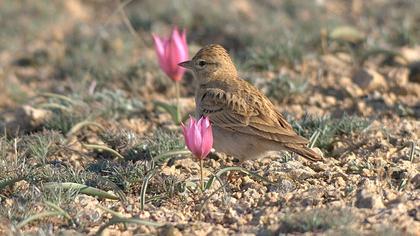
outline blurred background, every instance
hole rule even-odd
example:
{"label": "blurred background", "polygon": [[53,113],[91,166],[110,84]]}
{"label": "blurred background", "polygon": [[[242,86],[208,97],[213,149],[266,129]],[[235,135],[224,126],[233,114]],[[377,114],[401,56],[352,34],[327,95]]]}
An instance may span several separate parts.
{"label": "blurred background", "polygon": [[[414,0],[333,1],[325,0],[308,1],[242,0],[189,1],[183,0],[82,1],[78,0],[56,1],[2,0],[0,6],[0,109],[27,102],[37,92],[48,91],[59,93],[83,95],[91,90],[100,91],[107,89],[114,91],[118,89],[129,95],[148,100],[152,96],[173,96],[172,82],[159,70],[150,33],[169,35],[171,27],[176,26],[187,30],[187,37],[190,47],[191,56],[202,46],[209,43],[220,43],[229,50],[240,70],[243,77],[260,87],[276,102],[297,103],[308,100],[304,92],[312,91],[312,95],[328,93],[337,100],[347,95],[334,86],[344,77],[352,78],[357,70],[368,65],[386,78],[390,72],[383,65],[404,69],[386,83],[394,82],[400,84],[409,79],[408,65],[419,58],[418,44],[420,39],[420,4]],[[183,86],[182,96],[191,96],[191,86]],[[398,95],[395,91],[387,105],[394,106]],[[190,85],[191,76],[187,74],[183,85]],[[312,98],[314,104],[325,102],[320,98]],[[350,90],[349,93],[359,96],[364,93]],[[414,104],[405,102],[407,109],[413,109]],[[382,90],[390,86],[380,84]],[[360,88],[365,89],[366,85],[361,82]],[[349,110],[353,113],[361,111]]]}

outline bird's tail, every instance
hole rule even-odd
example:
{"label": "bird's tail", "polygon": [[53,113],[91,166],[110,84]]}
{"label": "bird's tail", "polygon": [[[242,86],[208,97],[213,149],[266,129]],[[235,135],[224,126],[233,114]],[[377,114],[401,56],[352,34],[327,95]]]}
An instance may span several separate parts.
{"label": "bird's tail", "polygon": [[322,157],[314,151],[306,146],[294,144],[288,144],[285,146],[287,150],[295,153],[311,161],[322,161]]}

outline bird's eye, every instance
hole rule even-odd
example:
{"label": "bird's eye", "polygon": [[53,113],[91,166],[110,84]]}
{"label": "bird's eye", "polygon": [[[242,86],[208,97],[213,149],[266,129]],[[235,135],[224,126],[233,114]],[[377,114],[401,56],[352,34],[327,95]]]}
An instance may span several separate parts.
{"label": "bird's eye", "polygon": [[203,60],[200,60],[198,63],[199,68],[200,67],[204,67],[206,64],[207,63]]}

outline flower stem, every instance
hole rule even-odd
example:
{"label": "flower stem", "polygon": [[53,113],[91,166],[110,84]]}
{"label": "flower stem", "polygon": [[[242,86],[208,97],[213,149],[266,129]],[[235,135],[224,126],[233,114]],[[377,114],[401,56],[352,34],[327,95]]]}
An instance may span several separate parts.
{"label": "flower stem", "polygon": [[181,122],[180,105],[180,82],[176,81],[175,83],[176,97],[176,118],[175,122],[178,124],[182,123]]}
{"label": "flower stem", "polygon": [[204,188],[203,173],[203,159],[200,159],[200,187],[202,191],[203,192],[204,192]]}

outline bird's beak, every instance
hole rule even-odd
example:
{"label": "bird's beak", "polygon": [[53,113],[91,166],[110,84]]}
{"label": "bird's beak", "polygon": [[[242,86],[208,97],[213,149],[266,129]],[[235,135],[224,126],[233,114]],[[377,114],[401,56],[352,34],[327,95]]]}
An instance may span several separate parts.
{"label": "bird's beak", "polygon": [[192,66],[192,61],[186,61],[179,63],[178,66],[184,67],[184,68],[192,70],[190,69],[194,68]]}

